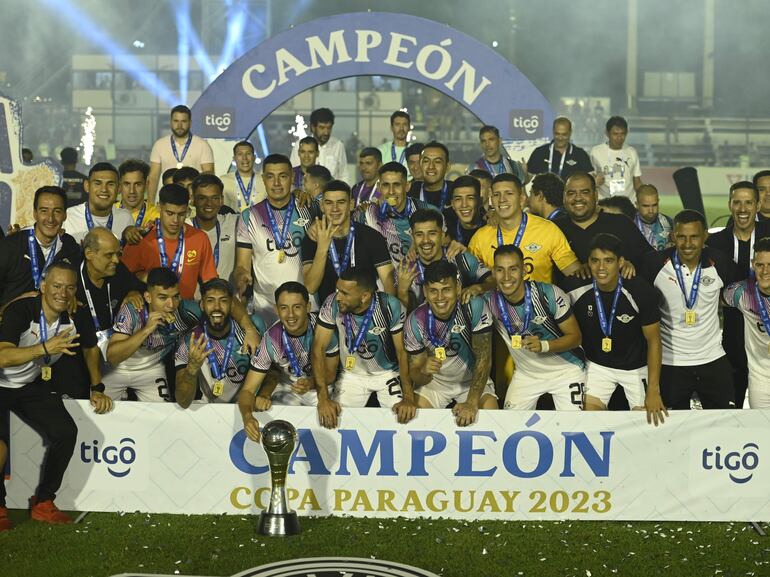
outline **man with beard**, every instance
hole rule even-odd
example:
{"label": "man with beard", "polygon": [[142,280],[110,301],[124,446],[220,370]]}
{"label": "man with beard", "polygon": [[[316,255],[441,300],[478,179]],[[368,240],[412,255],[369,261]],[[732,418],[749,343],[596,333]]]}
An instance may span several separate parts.
{"label": "man with beard", "polygon": [[214,159],[212,149],[204,139],[190,132],[191,120],[191,111],[186,105],[178,105],[171,109],[170,119],[171,135],[167,137],[162,137],[154,143],[150,156],[150,171],[148,181],[148,200],[155,202],[159,178],[169,168],[181,168],[185,166],[190,166],[201,172],[214,173]]}
{"label": "man with beard", "polygon": [[[759,205],[759,192],[751,181],[739,181],[730,186],[728,206],[731,214],[731,221],[726,228],[709,236],[706,241],[707,247],[716,248],[727,256],[732,255],[733,262],[732,273],[726,284],[730,284],[747,280],[752,275],[756,241],[770,235],[770,221],[756,221]],[[736,409],[745,407],[749,378],[749,369],[745,339],[744,318],[740,310],[733,308],[723,309],[722,345],[733,368],[733,380]]]}
{"label": "man with beard", "polygon": [[[332,135],[335,118],[334,114],[329,108],[318,108],[311,113],[309,122],[311,131],[319,145],[319,154],[317,163],[327,167],[334,179],[347,181],[347,160],[344,143]],[[298,151],[295,147],[291,154],[291,166],[298,166],[300,162]]]}
{"label": "man with beard", "polygon": [[479,169],[487,171],[493,178],[499,174],[508,173],[514,174],[524,184],[527,180],[527,171],[526,167],[510,158],[505,150],[502,146],[502,141],[498,127],[487,125],[483,125],[479,132],[479,139],[480,145],[483,155],[468,166],[466,173]]}
{"label": "man with beard", "polygon": [[634,222],[649,244],[656,250],[664,250],[674,244],[671,235],[673,227],[673,220],[668,216],[659,212],[659,195],[656,187],[650,184],[644,184],[636,191],[636,205],[637,213],[634,218]]}
{"label": "man with beard", "polygon": [[[404,348],[403,329],[406,315],[397,298],[377,291],[373,275],[366,269],[349,268],[342,272],[337,282],[337,292],[328,297],[321,308],[312,348],[313,375],[318,397],[319,424],[327,428],[335,428],[342,407],[365,407],[372,393],[376,393],[380,406],[393,409],[400,423],[406,423],[416,416],[416,407],[408,367],[407,353]],[[327,378],[329,361],[326,354],[335,335],[338,339],[343,368],[336,385],[334,399],[330,398],[328,391],[329,382]]]}
{"label": "man with beard", "polygon": [[[202,313],[201,322],[182,338],[176,352],[176,402],[183,408],[188,408],[200,390],[204,403],[230,403],[235,401],[248,372],[250,355],[245,340],[246,332],[231,316],[234,291],[229,281],[217,278],[204,284],[201,290],[200,308]],[[264,325],[258,315],[251,315],[250,319],[261,335],[266,331]]]}
{"label": "man with beard", "polygon": [[223,186],[223,204],[239,213],[264,199],[266,195],[263,181],[255,171],[255,158],[254,146],[248,141],[244,140],[236,143],[233,148],[233,160],[235,164],[235,170],[219,177]]}
{"label": "man with beard", "polygon": [[335,291],[337,280],[340,274],[349,267],[365,268],[377,275],[386,293],[395,294],[395,286],[394,269],[385,240],[379,232],[363,224],[351,222],[352,205],[350,187],[342,181],[334,180],[327,184],[322,196],[321,207],[323,214],[321,218],[316,219],[316,241],[307,236],[302,240],[303,274],[305,286],[310,294],[317,293],[319,304],[324,302],[329,295]]}
{"label": "man with beard", "polygon": [[409,357],[410,376],[415,386],[416,406],[426,408],[444,408],[456,402],[452,410],[460,427],[474,424],[479,408],[498,410],[498,401],[490,375],[492,351],[491,334],[493,320],[483,298],[473,297],[461,305],[457,266],[445,261],[436,261],[425,267],[424,295],[426,302],[415,309],[407,318],[404,341]]}

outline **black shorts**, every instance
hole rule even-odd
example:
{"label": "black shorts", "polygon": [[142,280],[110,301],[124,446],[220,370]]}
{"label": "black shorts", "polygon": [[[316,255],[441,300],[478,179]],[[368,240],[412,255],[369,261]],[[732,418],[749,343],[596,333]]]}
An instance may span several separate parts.
{"label": "black shorts", "polygon": [[733,369],[726,355],[716,360],[702,365],[684,366],[661,365],[660,387],[662,400],[667,407],[673,409],[689,409],[691,396],[696,391],[704,409],[728,409],[734,406]]}

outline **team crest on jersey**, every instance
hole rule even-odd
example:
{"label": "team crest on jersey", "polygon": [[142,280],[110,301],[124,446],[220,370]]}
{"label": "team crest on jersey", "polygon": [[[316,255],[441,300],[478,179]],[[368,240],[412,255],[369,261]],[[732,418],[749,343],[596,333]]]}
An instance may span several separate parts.
{"label": "team crest on jersey", "polygon": [[303,227],[309,223],[309,220],[302,217],[300,217],[296,220],[295,220],[293,224],[297,225],[295,226]]}
{"label": "team crest on jersey", "polygon": [[701,278],[701,284],[707,287],[714,283],[715,279],[711,277],[706,276]]}
{"label": "team crest on jersey", "polygon": [[189,264],[195,261],[198,255],[197,250],[189,250],[187,253],[187,263]]}
{"label": "team crest on jersey", "polygon": [[382,333],[386,331],[386,329],[381,327],[373,327],[367,332],[370,334],[377,336],[381,335]]}
{"label": "team crest on jersey", "polygon": [[593,317],[593,305],[589,304],[587,307],[587,316],[589,317]]}
{"label": "team crest on jersey", "polygon": [[615,317],[621,322],[625,324],[629,323],[629,322],[635,318],[636,317],[626,314],[622,314],[624,315],[619,315]]}
{"label": "team crest on jersey", "polygon": [[457,324],[455,324],[452,328],[450,332],[455,333],[461,333],[466,329],[465,325]]}
{"label": "team crest on jersey", "polygon": [[532,320],[532,322],[536,324],[541,325],[546,322],[547,318],[546,316],[542,316],[538,315],[540,316],[535,316]]}
{"label": "team crest on jersey", "polygon": [[542,246],[534,242],[524,247],[527,251],[532,253],[536,252],[542,248]]}
{"label": "team crest on jersey", "polygon": [[578,163],[574,160],[567,160],[566,163],[567,165],[572,166],[576,165]]}

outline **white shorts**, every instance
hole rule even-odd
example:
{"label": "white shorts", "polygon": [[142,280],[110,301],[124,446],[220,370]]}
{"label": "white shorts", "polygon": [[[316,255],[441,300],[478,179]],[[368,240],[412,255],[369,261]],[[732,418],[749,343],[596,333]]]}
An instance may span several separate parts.
{"label": "white shorts", "polygon": [[336,384],[334,400],[338,402],[342,407],[349,407],[358,408],[365,407],[372,392],[376,394],[380,405],[385,408],[391,408],[402,400],[402,393],[399,373],[390,372],[379,375],[356,375],[343,370]]}
{"label": "white shorts", "polygon": [[770,383],[764,378],[753,377],[750,371],[748,381],[748,397],[749,407],[752,409],[766,409],[770,408]]}
{"label": "white shorts", "polygon": [[318,406],[317,390],[312,389],[303,394],[298,394],[294,392],[289,384],[279,383],[273,393],[271,399],[273,405],[300,406]]}
{"label": "white shorts", "polygon": [[[430,403],[433,408],[444,408],[453,402],[460,403],[464,403],[467,399],[470,388],[469,386],[459,388],[454,385],[450,386],[446,386],[442,383],[436,382],[435,378],[429,383],[416,389],[415,393]],[[487,395],[497,398],[492,380],[489,378],[481,396],[482,398]]]}
{"label": "white shorts", "polygon": [[569,368],[555,378],[534,379],[528,376],[523,376],[515,372],[507,390],[503,409],[518,410],[535,410],[538,399],[544,394],[551,393],[556,410],[582,410],[583,387],[585,380],[585,372],[577,366],[573,368]]}
{"label": "white shorts", "polygon": [[630,409],[645,406],[645,401],[648,370],[646,366],[632,370],[626,370],[616,369],[589,362],[587,367],[584,393],[598,399],[606,406],[617,386],[623,387]]}
{"label": "white shorts", "polygon": [[114,400],[127,399],[127,392],[129,388],[135,391],[139,401],[146,402],[161,402],[169,400],[169,389],[165,369],[162,363],[160,365],[139,371],[113,371],[103,375],[103,383],[105,387],[105,394]]}

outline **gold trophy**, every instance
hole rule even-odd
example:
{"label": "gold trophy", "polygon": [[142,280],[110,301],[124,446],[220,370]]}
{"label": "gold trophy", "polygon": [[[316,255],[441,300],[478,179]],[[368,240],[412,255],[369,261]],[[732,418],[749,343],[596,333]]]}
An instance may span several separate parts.
{"label": "gold trophy", "polygon": [[297,432],[292,424],[283,420],[273,420],[264,426],[262,433],[262,444],[267,455],[270,469],[272,487],[270,501],[268,508],[260,514],[258,529],[259,534],[271,536],[278,536],[297,535],[301,531],[298,519],[297,513],[289,508],[285,488],[288,465],[297,441]]}

